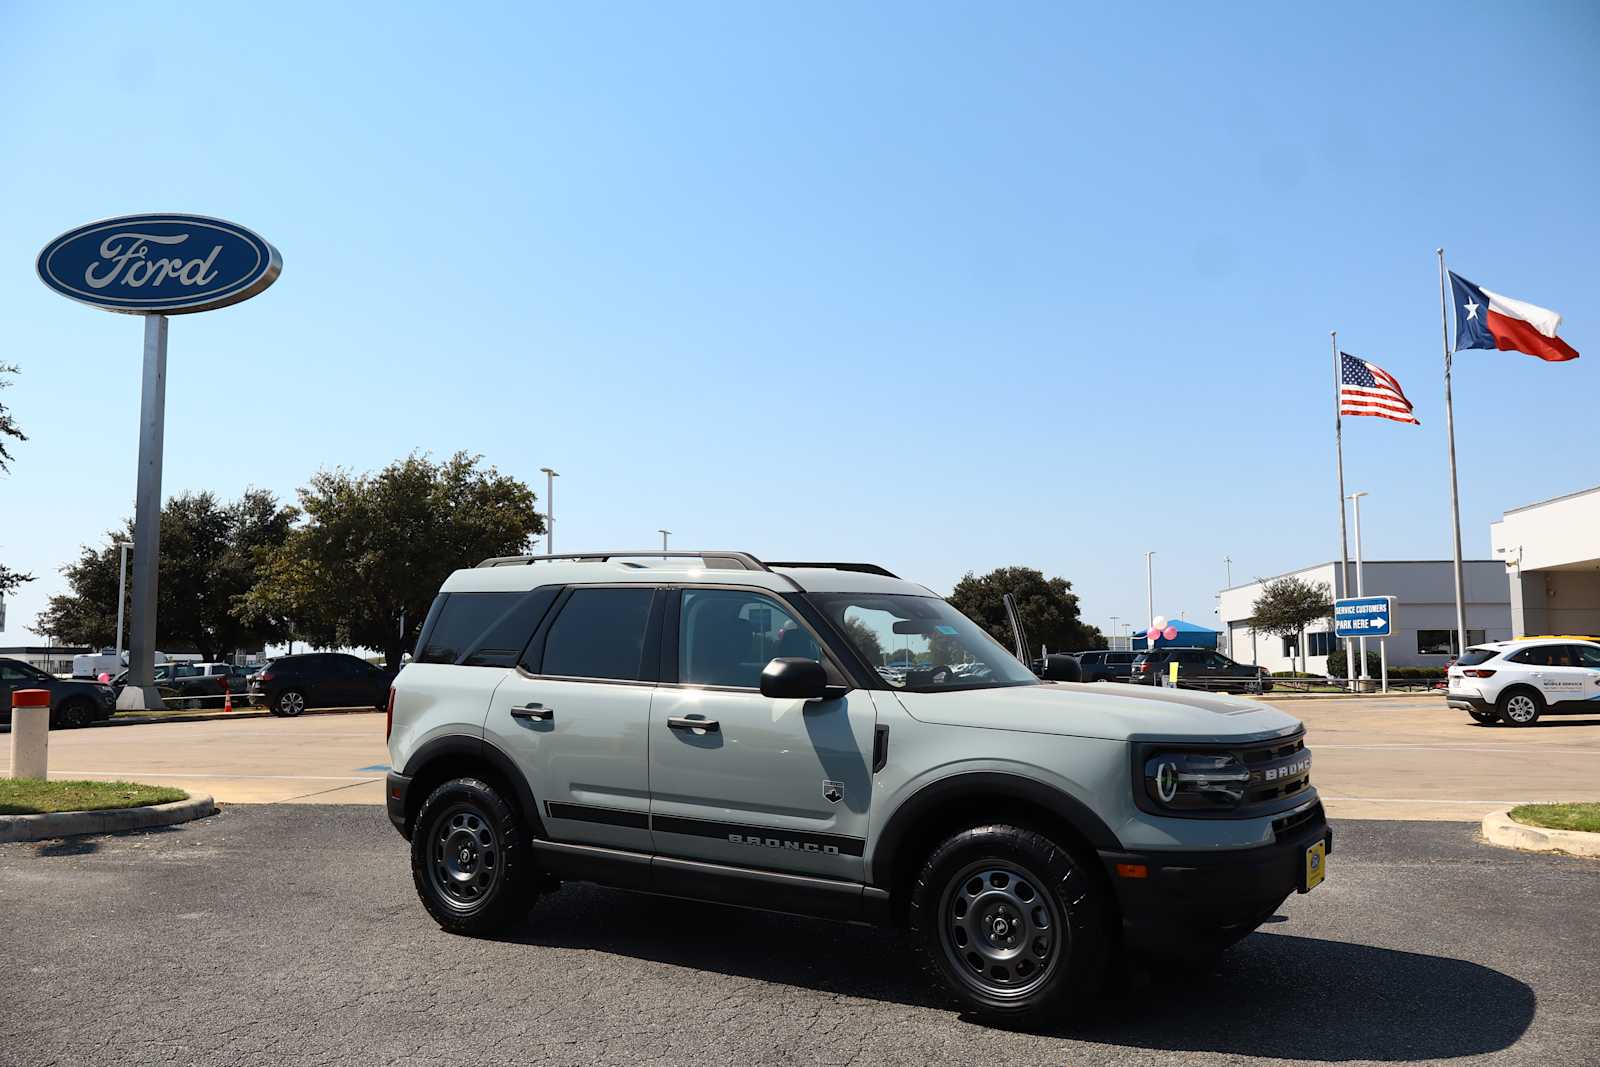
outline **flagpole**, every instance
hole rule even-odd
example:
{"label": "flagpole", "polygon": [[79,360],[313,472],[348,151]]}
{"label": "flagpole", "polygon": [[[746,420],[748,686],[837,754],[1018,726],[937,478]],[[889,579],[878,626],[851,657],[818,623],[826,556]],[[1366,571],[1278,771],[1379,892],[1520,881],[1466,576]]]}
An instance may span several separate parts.
{"label": "flagpole", "polygon": [[[1344,483],[1342,459],[1342,418],[1340,408],[1341,369],[1336,330],[1330,332],[1334,373],[1334,400],[1336,435],[1336,460],[1338,475],[1341,547],[1340,595],[1349,596],[1349,572]],[[1354,691],[1354,669],[1351,660],[1352,642],[1347,638],[1345,643],[1347,674],[1350,690]]]}
{"label": "flagpole", "polygon": [[1447,285],[1443,247],[1436,249],[1439,265],[1441,308],[1441,326],[1444,355],[1444,377],[1448,447],[1449,455],[1453,532],[1455,603],[1458,641],[1457,655],[1463,654],[1467,647],[1463,590],[1463,574],[1457,464],[1453,420],[1452,379],[1452,351],[1449,339]]}

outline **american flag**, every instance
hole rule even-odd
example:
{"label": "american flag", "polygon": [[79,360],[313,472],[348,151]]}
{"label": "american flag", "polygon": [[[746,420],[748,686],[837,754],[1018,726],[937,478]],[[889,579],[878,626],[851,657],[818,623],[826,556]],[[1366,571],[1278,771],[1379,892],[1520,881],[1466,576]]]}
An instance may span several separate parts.
{"label": "american flag", "polygon": [[1339,410],[1341,415],[1372,416],[1415,425],[1421,425],[1413,413],[1413,408],[1397,380],[1375,364],[1341,352],[1341,383],[1339,393]]}

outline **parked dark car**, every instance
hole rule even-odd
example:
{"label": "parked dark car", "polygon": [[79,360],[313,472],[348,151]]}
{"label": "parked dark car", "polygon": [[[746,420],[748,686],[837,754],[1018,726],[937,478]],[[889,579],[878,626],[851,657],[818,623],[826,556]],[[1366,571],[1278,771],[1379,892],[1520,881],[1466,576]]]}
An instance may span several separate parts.
{"label": "parked dark car", "polygon": [[1227,692],[1268,691],[1272,689],[1270,674],[1265,668],[1238,663],[1210,649],[1194,648],[1159,648],[1152,651],[1139,653],[1135,657],[1130,680],[1136,684],[1167,685],[1170,663],[1177,662],[1180,686]]}
{"label": "parked dark car", "polygon": [[1093,650],[1076,654],[1084,682],[1107,681],[1125,682],[1130,680],[1134,660],[1137,654],[1131,651]]}
{"label": "parked dark car", "polygon": [[266,706],[273,715],[292,717],[311,707],[386,707],[389,688],[397,672],[374,666],[355,656],[341,653],[309,653],[283,657],[275,661],[257,676],[257,691],[250,695]]}
{"label": "parked dark car", "polygon": [[162,690],[171,689],[172,703],[181,706],[221,709],[224,695],[231,693],[242,701],[248,698],[248,668],[222,662],[204,662],[180,665],[172,671]]}
{"label": "parked dark car", "polygon": [[42,689],[51,693],[50,727],[54,729],[86,726],[93,722],[111,718],[115,710],[115,694],[109,685],[83,680],[62,680],[18,659],[0,658],[0,723],[9,723],[11,719],[11,701],[13,690]]}

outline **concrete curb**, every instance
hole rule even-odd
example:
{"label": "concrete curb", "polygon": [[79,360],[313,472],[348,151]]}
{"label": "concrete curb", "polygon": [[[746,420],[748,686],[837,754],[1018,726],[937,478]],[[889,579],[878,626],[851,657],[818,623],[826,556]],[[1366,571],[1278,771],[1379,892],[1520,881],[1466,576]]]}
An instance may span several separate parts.
{"label": "concrete curb", "polygon": [[1559,852],[1575,856],[1600,859],[1600,833],[1541,828],[1517,822],[1510,818],[1508,809],[1500,809],[1485,816],[1482,822],[1482,832],[1489,843],[1502,847],[1528,851]]}
{"label": "concrete curb", "polygon": [[187,822],[214,814],[218,810],[211,796],[203,795],[172,803],[120,809],[21,815],[0,815],[0,843],[33,841],[54,838],[155,828]]}

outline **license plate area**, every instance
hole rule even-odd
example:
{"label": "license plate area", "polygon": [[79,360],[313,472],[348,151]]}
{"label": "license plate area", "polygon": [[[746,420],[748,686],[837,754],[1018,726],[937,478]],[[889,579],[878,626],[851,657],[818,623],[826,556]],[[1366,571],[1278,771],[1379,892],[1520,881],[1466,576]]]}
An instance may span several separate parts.
{"label": "license plate area", "polygon": [[1319,840],[1314,844],[1308,847],[1304,853],[1302,879],[1299,892],[1308,893],[1322,883],[1325,877],[1327,860],[1325,840]]}

